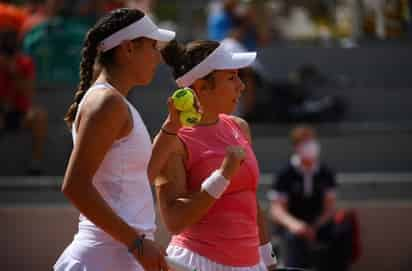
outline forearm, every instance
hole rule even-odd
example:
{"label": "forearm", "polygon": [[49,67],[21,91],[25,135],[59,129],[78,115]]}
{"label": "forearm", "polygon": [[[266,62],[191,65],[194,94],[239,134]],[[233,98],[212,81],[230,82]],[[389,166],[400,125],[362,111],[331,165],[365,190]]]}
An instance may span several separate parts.
{"label": "forearm", "polygon": [[120,218],[106,202],[92,184],[84,184],[84,182],[81,187],[77,186],[66,187],[62,189],[66,196],[80,212],[97,226],[102,229],[118,241],[129,247],[139,233]]}
{"label": "forearm", "polygon": [[186,228],[198,222],[208,211],[212,207],[216,200],[205,191],[200,191],[202,192],[197,192],[187,197],[180,197],[171,202],[160,203],[160,210],[161,216],[163,220],[169,231],[173,234],[177,234]]}
{"label": "forearm", "polygon": [[289,213],[283,206],[279,206],[277,203],[271,210],[272,216],[279,224],[285,227],[290,230],[294,228],[297,224],[299,224],[304,223]]}

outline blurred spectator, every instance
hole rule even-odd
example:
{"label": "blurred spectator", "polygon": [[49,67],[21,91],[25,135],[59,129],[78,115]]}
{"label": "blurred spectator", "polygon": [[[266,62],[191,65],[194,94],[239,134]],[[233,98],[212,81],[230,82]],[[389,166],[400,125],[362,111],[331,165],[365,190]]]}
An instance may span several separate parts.
{"label": "blurred spectator", "polygon": [[64,4],[64,0],[30,0],[28,4],[30,6],[26,10],[30,11],[27,18],[22,25],[20,29],[20,36],[23,40],[24,35],[30,31],[31,29],[40,24],[45,22],[51,18],[57,15],[59,11],[63,8]]}
{"label": "blurred spectator", "polygon": [[140,10],[144,12],[146,15],[153,16],[153,10],[157,3],[157,1],[155,0],[127,0],[126,3],[127,3],[127,7],[131,8],[135,8]]}
{"label": "blurred spectator", "polygon": [[272,91],[272,105],[275,112],[275,119],[282,121],[293,122],[310,122],[341,121],[346,111],[347,104],[342,97],[335,95],[318,95],[317,90],[321,88],[344,88],[348,83],[346,78],[335,78],[326,76],[315,66],[311,64],[303,64],[295,71],[290,74],[288,79],[284,81],[280,81],[272,82],[270,86]]}
{"label": "blurred spectator", "polygon": [[32,139],[32,155],[27,174],[41,174],[41,161],[43,157],[43,150],[47,132],[47,114],[45,110],[39,106],[32,104],[34,92],[35,71],[32,59],[27,56],[22,54],[19,49],[18,39],[16,31],[4,31],[0,33],[0,131],[6,132],[19,130],[23,128],[27,128],[31,131]]}
{"label": "blurred spectator", "polygon": [[[242,95],[237,114],[251,122],[270,122],[274,121],[289,122],[315,122],[338,121],[342,120],[345,113],[347,105],[344,99],[336,95],[321,95],[317,94],[317,88],[345,88],[350,82],[344,77],[339,77],[335,78],[326,76],[321,73],[316,66],[309,64],[304,64],[291,74],[287,80],[281,80],[273,81],[271,72],[257,59],[251,68],[245,69],[240,71],[240,75],[246,86],[245,90]],[[240,42],[246,30],[239,25],[231,31],[231,34],[221,42],[230,50],[236,52],[246,52],[247,50]],[[261,99],[261,97],[266,97],[266,99]]]}
{"label": "blurred spectator", "polygon": [[[241,69],[239,72],[239,76],[245,85],[245,89],[242,94],[240,102],[238,106],[236,114],[242,117],[247,118],[254,112],[256,106],[257,84],[257,80],[262,79],[262,78],[267,79],[268,76],[264,68],[257,58],[250,68]],[[239,24],[233,28],[227,38],[224,39],[220,42],[225,45],[227,49],[233,52],[248,52],[248,51],[241,42],[244,38],[247,32],[246,25]]]}
{"label": "blurred spectator", "polygon": [[320,146],[315,131],[307,126],[300,126],[292,130],[291,136],[294,152],[286,167],[281,169],[273,183],[272,188],[268,193],[268,197],[271,202],[270,213],[273,221],[282,228],[282,237],[286,244],[285,265],[294,267],[307,268],[315,268],[319,271],[341,271],[348,270],[352,257],[354,222],[345,219],[335,220],[336,212],[336,179],[335,172],[319,160]]}
{"label": "blurred spectator", "polygon": [[237,23],[238,18],[237,17],[236,10],[239,5],[239,0],[223,0],[221,1],[214,1],[211,5],[209,12],[208,23],[207,21],[208,35],[209,39],[213,40],[220,41],[227,37],[231,31]]}
{"label": "blurred spectator", "polygon": [[14,29],[17,30],[22,26],[24,22],[27,17],[27,14],[25,10],[14,5],[0,2],[0,30]]}
{"label": "blurred spectator", "polygon": [[208,26],[208,33],[209,39],[220,41],[228,37],[233,30],[239,26],[243,28],[244,33],[242,35],[240,42],[248,51],[255,51],[257,48],[267,44],[270,37],[268,29],[265,23],[261,22],[264,16],[258,12],[257,4],[252,1],[224,0],[220,2],[214,1],[209,9]]}
{"label": "blurred spectator", "polygon": [[[94,18],[85,16],[75,16],[76,9],[65,5],[59,6],[53,11],[54,15],[43,23],[36,26],[29,32],[25,36],[23,42],[23,50],[34,59],[37,73],[36,79],[40,87],[53,88],[57,86],[74,87],[78,81],[80,56],[84,37],[91,23],[94,23]],[[52,2],[61,0],[47,0]]]}

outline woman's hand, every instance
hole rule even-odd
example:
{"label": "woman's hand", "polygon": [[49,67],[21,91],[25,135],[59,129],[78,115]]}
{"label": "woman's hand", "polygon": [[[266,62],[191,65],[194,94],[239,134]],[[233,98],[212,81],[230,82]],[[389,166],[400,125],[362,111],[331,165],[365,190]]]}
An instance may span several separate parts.
{"label": "woman's hand", "polygon": [[[180,111],[175,108],[172,97],[169,97],[167,102],[168,108],[168,112],[169,112],[168,116],[162,126],[164,130],[165,129],[169,132],[173,133],[177,133],[177,132],[182,126],[182,125],[180,121]],[[194,91],[192,89],[192,91],[194,98],[194,109],[201,114],[202,114],[202,109],[198,99]]]}
{"label": "woman's hand", "polygon": [[168,267],[165,261],[165,257],[166,255],[165,250],[153,241],[149,239],[143,239],[142,252],[140,256],[138,252],[138,248],[133,251],[133,255],[139,263],[143,266],[144,270],[149,271],[167,271]]}
{"label": "woman's hand", "polygon": [[178,131],[182,126],[179,116],[180,112],[175,107],[173,101],[171,97],[169,97],[167,102],[168,108],[168,115],[162,126],[162,128],[169,132],[173,133],[177,133]]}
{"label": "woman's hand", "polygon": [[226,154],[220,168],[222,172],[222,174],[228,181],[235,174],[238,169],[245,158],[245,151],[242,147],[238,146],[228,146],[226,150]]}

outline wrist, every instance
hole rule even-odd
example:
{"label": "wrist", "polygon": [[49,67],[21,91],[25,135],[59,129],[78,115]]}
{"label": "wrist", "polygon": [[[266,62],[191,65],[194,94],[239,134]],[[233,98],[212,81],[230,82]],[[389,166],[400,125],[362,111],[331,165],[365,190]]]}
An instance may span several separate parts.
{"label": "wrist", "polygon": [[168,120],[166,120],[161,127],[162,129],[166,130],[171,133],[174,133],[178,134],[177,133],[181,127],[181,125],[179,124],[174,123]]}
{"label": "wrist", "polygon": [[143,254],[143,242],[145,238],[145,234],[139,234],[128,247],[129,254],[130,253],[132,253],[137,252],[138,256],[142,256]]}
{"label": "wrist", "polygon": [[165,134],[168,135],[172,136],[176,136],[179,134],[176,132],[170,131],[162,127],[161,126],[160,132]]}
{"label": "wrist", "polygon": [[228,180],[222,175],[221,170],[215,170],[201,185],[201,190],[205,191],[211,196],[216,199],[219,199],[230,184],[229,180]]}

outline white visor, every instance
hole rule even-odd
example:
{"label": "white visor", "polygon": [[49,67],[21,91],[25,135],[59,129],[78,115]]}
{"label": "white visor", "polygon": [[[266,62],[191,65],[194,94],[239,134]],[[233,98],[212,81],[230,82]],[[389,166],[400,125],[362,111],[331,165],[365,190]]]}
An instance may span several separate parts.
{"label": "white visor", "polygon": [[238,53],[234,53],[230,51],[221,43],[213,52],[197,65],[188,72],[183,75],[176,80],[177,85],[180,87],[188,87],[192,85],[196,80],[202,78],[210,73],[215,70],[222,70],[239,69],[244,68],[252,64],[256,57],[256,52]]}
{"label": "white visor", "polygon": [[103,53],[119,45],[124,41],[129,40],[133,40],[140,37],[144,37],[159,41],[166,42],[171,41],[175,36],[175,32],[163,29],[158,28],[148,16],[144,16],[143,18],[114,33],[102,41],[100,43],[99,47]]}

